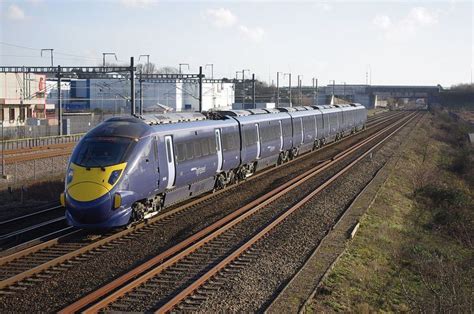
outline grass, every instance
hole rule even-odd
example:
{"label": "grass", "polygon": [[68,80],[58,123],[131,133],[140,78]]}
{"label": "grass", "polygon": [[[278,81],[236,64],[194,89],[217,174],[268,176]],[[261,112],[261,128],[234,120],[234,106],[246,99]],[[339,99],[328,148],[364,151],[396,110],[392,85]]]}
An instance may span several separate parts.
{"label": "grass", "polygon": [[[376,199],[363,218],[357,235],[323,284],[322,293],[316,296],[311,305],[311,309],[317,312],[348,311],[362,312],[383,311],[436,311],[473,312],[472,298],[474,272],[472,267],[474,252],[472,244],[474,212],[472,186],[465,174],[452,167],[457,158],[463,158],[462,172],[472,170],[472,162],[459,155],[463,147],[457,141],[459,134],[448,134],[459,127],[450,125],[453,121],[435,114],[413,132],[409,141],[395,168],[381,189]],[[450,127],[441,128],[441,123]]]}

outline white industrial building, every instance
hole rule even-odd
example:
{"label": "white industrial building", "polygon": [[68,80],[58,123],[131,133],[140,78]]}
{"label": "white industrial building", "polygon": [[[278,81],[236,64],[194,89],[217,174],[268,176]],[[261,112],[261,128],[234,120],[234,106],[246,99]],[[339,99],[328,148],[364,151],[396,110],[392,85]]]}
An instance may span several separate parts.
{"label": "white industrial building", "polygon": [[[82,111],[97,110],[108,112],[128,112],[130,109],[130,83],[128,79],[122,78],[115,78],[113,79],[83,79],[71,80],[70,85],[64,88],[69,92],[69,96],[64,98],[63,105],[67,110],[78,110]],[[142,97],[144,109],[156,107],[157,104],[164,105],[171,108],[175,111],[199,111],[199,87],[198,82],[184,82],[177,80],[170,80],[166,82],[136,82],[136,105],[138,109]],[[235,97],[234,83],[220,82],[204,82],[202,89],[203,95],[202,110],[208,110],[214,108],[231,107]]]}

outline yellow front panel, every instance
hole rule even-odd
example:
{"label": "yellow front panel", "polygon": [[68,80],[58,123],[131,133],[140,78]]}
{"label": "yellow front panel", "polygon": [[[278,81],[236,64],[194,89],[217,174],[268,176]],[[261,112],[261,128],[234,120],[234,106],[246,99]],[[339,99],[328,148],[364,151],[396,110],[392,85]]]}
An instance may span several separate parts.
{"label": "yellow front panel", "polygon": [[69,196],[78,201],[85,202],[95,200],[109,192],[104,186],[95,183],[89,182],[83,182],[74,185],[69,188],[68,191]]}
{"label": "yellow front panel", "polygon": [[[98,198],[104,195],[112,189],[115,184],[119,181],[123,173],[127,163],[118,164],[112,166],[104,167],[105,171],[98,168],[87,168],[70,163],[70,168],[73,169],[73,177],[71,182],[67,186],[67,193],[73,198],[79,201],[90,201]],[[116,180],[114,185],[109,184],[108,181],[113,171],[121,170],[120,177]]]}

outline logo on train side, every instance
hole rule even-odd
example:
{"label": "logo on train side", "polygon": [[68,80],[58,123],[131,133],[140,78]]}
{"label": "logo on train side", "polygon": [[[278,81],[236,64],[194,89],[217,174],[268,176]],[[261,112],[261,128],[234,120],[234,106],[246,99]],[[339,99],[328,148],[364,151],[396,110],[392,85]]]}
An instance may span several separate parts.
{"label": "logo on train side", "polygon": [[203,167],[194,167],[189,170],[194,171],[196,172],[196,175],[199,175],[205,172],[206,171],[206,167],[205,166]]}

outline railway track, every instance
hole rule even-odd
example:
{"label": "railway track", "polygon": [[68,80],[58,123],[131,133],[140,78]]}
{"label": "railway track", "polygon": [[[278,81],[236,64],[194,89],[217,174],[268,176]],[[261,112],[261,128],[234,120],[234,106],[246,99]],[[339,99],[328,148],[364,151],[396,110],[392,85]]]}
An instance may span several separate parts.
{"label": "railway track", "polygon": [[19,243],[28,242],[36,238],[43,239],[47,237],[50,232],[58,233],[67,226],[64,215],[64,207],[57,205],[53,205],[44,209],[40,209],[34,212],[2,221],[0,221],[0,250],[3,251]]}
{"label": "railway track", "polygon": [[[12,293],[17,289],[23,285],[23,288],[41,279],[37,277],[39,275],[48,277],[47,271],[51,274],[68,268],[64,264],[74,264],[84,258],[99,253],[105,249],[119,245],[123,238],[130,237],[137,237],[151,229],[164,225],[170,218],[210,199],[214,199],[227,190],[222,190],[217,193],[207,195],[199,199],[194,200],[187,204],[170,210],[152,219],[146,224],[141,224],[129,230],[125,230],[112,234],[85,237],[81,231],[74,231],[72,235],[64,235],[36,245],[29,248],[1,258],[0,263],[2,270],[0,274],[0,288],[3,293]],[[377,123],[371,124],[370,128],[374,128],[379,125],[396,118],[404,113],[398,113],[394,116],[386,117],[385,119],[377,120]],[[275,169],[270,169],[253,177],[254,178],[261,176]],[[306,155],[302,155],[299,160]]]}
{"label": "railway track", "polygon": [[[360,221],[361,216],[358,216],[358,210],[351,208],[358,202],[360,197],[364,199],[364,194],[369,187],[376,181],[379,172],[385,168],[385,162],[383,167],[378,169],[366,186],[359,192],[346,209],[338,218],[335,222],[331,230],[323,236],[316,247],[311,250],[311,254],[286,283],[285,286],[272,296],[271,301],[266,304],[264,313],[294,312],[305,313],[308,305],[315,296],[322,282],[327,276],[338,259],[345,250],[339,252],[336,247],[344,247],[353,236],[356,227]],[[327,267],[319,269],[325,272],[318,277],[315,263],[315,259],[321,264],[323,259],[327,261]],[[416,128],[423,120],[427,116],[422,114],[413,124],[411,128]],[[352,227],[348,230],[352,232],[349,236],[346,232],[341,238],[341,229],[344,229],[352,223]],[[308,275],[317,280],[307,281]],[[338,235],[337,228],[341,228]],[[397,161],[400,157],[394,156]],[[332,255],[327,251],[331,251]]]}
{"label": "railway track", "polygon": [[[80,310],[88,314],[102,310],[121,311],[149,311],[166,312],[176,308],[180,310],[193,310],[197,304],[216,288],[212,284],[208,287],[204,286],[218,273],[225,277],[225,272],[232,273],[232,269],[238,269],[245,266],[246,262],[257,256],[251,249],[259,241],[266,236],[290,215],[306,205],[306,203],[377,148],[407,124],[414,119],[416,114],[411,115],[379,131],[352,147],[338,154],[330,160],[326,160],[316,167],[305,172],[221,219],[197,233],[156,256],[106,285],[82,298],[65,308],[60,312],[68,313]],[[309,189],[307,194],[295,203],[286,208],[277,202],[306,185],[318,175],[358,152],[361,153],[314,189]],[[260,225],[256,233],[252,221],[258,221]]]}

